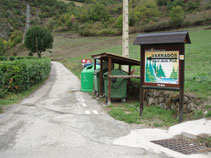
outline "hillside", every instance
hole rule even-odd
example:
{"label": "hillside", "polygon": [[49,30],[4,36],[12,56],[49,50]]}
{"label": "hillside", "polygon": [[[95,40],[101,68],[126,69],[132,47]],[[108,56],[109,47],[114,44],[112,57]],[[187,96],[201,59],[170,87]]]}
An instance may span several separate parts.
{"label": "hillside", "polygon": [[[122,0],[106,0],[108,1],[100,0],[35,0],[37,1],[29,0],[0,0],[0,37],[8,40],[11,33],[15,30],[19,30],[24,31],[26,16],[26,5],[29,4],[31,8],[30,15],[31,13],[31,25],[44,25],[53,31],[71,31],[79,33],[84,36],[120,35],[122,30]],[[211,23],[211,0],[153,0],[129,0],[129,17],[130,33],[139,32],[147,32],[157,30],[162,30],[171,29],[177,27],[184,27],[196,25],[202,25]]]}
{"label": "hillside", "polygon": [[56,0],[35,0],[37,1],[29,0],[0,0],[0,37],[1,37],[7,40],[9,39],[9,37],[13,31],[18,30],[24,31],[26,20],[26,7],[28,3],[30,7],[31,26],[32,25],[40,25],[45,24],[47,19],[50,17],[54,16],[58,16],[62,14],[67,12],[68,8],[71,4],[66,5],[62,2],[60,2]]}
{"label": "hillside", "polygon": [[[28,17],[29,26],[34,25],[41,25],[45,27],[49,30],[58,34],[62,32],[68,32],[72,35],[87,36],[118,36],[122,34],[122,0],[106,0],[108,1],[100,0],[35,0],[37,1],[29,0],[0,0],[0,34],[1,46],[0,50],[10,50],[22,42],[26,23],[26,17]],[[129,32],[132,33],[172,30],[180,28],[187,27],[206,25],[211,23],[211,0],[146,0],[129,0]],[[0,55],[4,55],[6,51],[0,51]],[[15,55],[18,54],[16,50],[11,54]],[[29,8],[27,12],[26,6]],[[4,39],[2,43],[1,38]]]}

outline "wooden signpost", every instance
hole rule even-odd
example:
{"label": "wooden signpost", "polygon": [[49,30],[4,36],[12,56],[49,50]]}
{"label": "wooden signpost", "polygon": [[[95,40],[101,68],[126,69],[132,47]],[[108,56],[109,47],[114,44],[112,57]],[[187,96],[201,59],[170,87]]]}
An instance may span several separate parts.
{"label": "wooden signpost", "polygon": [[134,43],[136,45],[141,45],[141,51],[140,55],[141,59],[140,67],[141,65],[140,74],[141,74],[140,81],[140,115],[142,115],[144,107],[144,90],[147,89],[165,90],[178,91],[180,92],[179,113],[179,121],[182,122],[183,120],[183,109],[184,87],[184,78],[185,52],[185,48],[184,44],[191,43],[188,32],[187,31],[175,32],[160,33],[144,34],[138,35]]}

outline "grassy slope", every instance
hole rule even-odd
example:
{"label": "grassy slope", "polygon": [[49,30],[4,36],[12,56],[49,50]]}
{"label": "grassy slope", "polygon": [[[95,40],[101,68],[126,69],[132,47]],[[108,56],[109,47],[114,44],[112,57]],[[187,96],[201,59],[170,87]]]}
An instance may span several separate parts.
{"label": "grassy slope", "polygon": [[[186,92],[190,92],[195,94],[200,97],[207,98],[211,96],[210,92],[211,72],[210,65],[211,67],[211,52],[210,54],[211,46],[211,29],[206,30],[204,29],[209,27],[202,27],[193,29],[192,27],[190,30],[190,36],[192,43],[193,44],[187,45],[186,44],[186,49],[185,72],[185,88]],[[63,61],[68,68],[79,77],[80,75],[80,69],[81,65],[80,60],[85,57],[86,58],[90,58],[90,55],[93,54],[101,53],[105,52],[109,52],[117,54],[121,54],[121,46],[119,42],[119,45],[105,48],[100,49],[101,45],[98,46],[96,50],[86,53],[82,54],[81,56],[80,52],[78,55]],[[140,58],[139,53],[140,49],[139,46],[135,46],[131,43],[130,45],[130,57],[133,58],[139,59]],[[85,39],[84,40],[86,41],[80,41],[83,42],[98,43],[97,38],[93,38],[93,40]],[[130,41],[131,42],[133,42],[134,38],[134,35],[133,35]],[[106,37],[105,40],[104,44],[107,42],[109,37]],[[102,40],[104,39],[100,38],[98,39]],[[136,72],[139,73],[138,69]]]}

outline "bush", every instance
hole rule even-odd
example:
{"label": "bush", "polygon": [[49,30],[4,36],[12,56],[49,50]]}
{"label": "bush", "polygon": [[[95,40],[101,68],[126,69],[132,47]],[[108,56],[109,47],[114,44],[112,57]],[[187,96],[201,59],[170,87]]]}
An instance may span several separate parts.
{"label": "bush", "polygon": [[[4,98],[6,96],[7,92],[5,89],[0,88],[0,99]],[[1,108],[0,110],[1,112]]]}
{"label": "bush", "polygon": [[188,11],[191,11],[196,9],[199,8],[200,4],[200,0],[195,0],[193,1],[187,1],[189,2],[185,5],[185,9]]}
{"label": "bush", "polygon": [[170,14],[171,21],[174,25],[178,26],[182,24],[184,20],[184,12],[181,6],[177,6],[175,7],[174,7],[171,9]]}
{"label": "bush", "polygon": [[105,7],[104,5],[100,3],[95,3],[97,4],[93,4],[86,8],[84,7],[81,13],[80,14],[80,20],[83,22],[93,22],[100,21],[104,23],[108,21],[110,17],[109,12]]}
{"label": "bush", "polygon": [[133,11],[131,16],[134,17],[135,22],[138,23],[141,21],[143,23],[147,23],[152,21],[156,21],[160,14],[159,9],[155,1],[153,0],[149,0],[145,1],[141,1],[135,8],[134,11]]}
{"label": "bush", "polygon": [[178,6],[183,7],[184,5],[184,0],[172,0],[174,1],[169,1],[167,5],[170,10],[174,7]]}
{"label": "bush", "polygon": [[5,46],[2,40],[0,38],[0,56],[4,55],[5,51]]}
{"label": "bush", "polygon": [[7,57],[3,56],[0,56],[0,61],[7,61]]}
{"label": "bush", "polygon": [[115,26],[119,31],[122,31],[123,25],[123,16],[121,15],[117,18]]}
{"label": "bush", "polygon": [[9,41],[9,48],[13,48],[14,47],[18,44],[22,42],[23,37],[23,33],[21,31],[17,30],[15,30],[11,35]]}
{"label": "bush", "polygon": [[17,93],[20,92],[27,90],[32,86],[47,78],[49,74],[51,65],[50,63],[50,59],[45,58],[43,59],[33,59],[29,60],[25,59],[12,61],[5,61],[0,63],[0,89],[3,89],[9,92]]}

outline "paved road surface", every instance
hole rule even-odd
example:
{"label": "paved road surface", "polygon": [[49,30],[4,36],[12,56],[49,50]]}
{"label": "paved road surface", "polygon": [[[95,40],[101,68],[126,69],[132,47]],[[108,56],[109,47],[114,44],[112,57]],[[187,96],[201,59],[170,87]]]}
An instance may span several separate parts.
{"label": "paved road surface", "polygon": [[76,76],[75,76],[61,64],[56,62],[52,62],[52,69],[50,77],[44,85],[32,95],[24,100],[19,104],[13,106],[6,110],[4,114],[0,114],[0,158],[141,158],[163,158],[168,157],[164,154],[159,154],[139,148],[135,148],[123,146],[114,145],[113,141],[121,137],[130,133],[131,127],[125,123],[112,119],[107,113],[103,111],[103,107],[87,94],[79,91],[80,87],[80,82]]}

